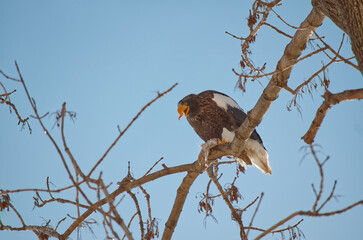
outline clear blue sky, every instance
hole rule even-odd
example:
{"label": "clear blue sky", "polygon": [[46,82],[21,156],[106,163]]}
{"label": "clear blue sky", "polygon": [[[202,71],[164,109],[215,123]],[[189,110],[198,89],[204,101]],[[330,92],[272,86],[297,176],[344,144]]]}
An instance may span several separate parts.
{"label": "clear blue sky", "polygon": [[[185,119],[178,121],[177,102],[187,94],[213,89],[231,95],[247,112],[254,106],[268,79],[247,84],[247,93],[234,89],[237,79],[230,69],[238,67],[240,56],[240,42],[224,33],[225,31],[244,36],[248,33],[246,22],[251,5],[251,1],[111,1],[92,1],[0,0],[0,69],[16,78],[15,59],[18,63],[29,90],[41,113],[54,112],[66,101],[68,109],[77,112],[77,122],[66,121],[66,133],[69,146],[81,167],[87,172],[102,155],[118,134],[117,125],[124,128],[142,106],[154,97],[157,91],[164,91],[175,83],[180,83],[173,91],[146,110],[119,142],[99,168],[107,182],[117,182],[127,174],[127,161],[131,162],[132,172],[135,178],[142,176],[156,160],[163,156],[165,165],[170,166],[193,162],[197,158],[202,141],[194,132]],[[314,199],[311,183],[318,185],[319,173],[312,158],[308,157],[301,161],[304,154],[300,149],[304,144],[300,137],[304,135],[322,101],[323,90],[319,87],[311,96],[305,95],[300,101],[302,116],[295,109],[290,112],[285,108],[292,95],[284,90],[269,110],[258,129],[270,156],[273,176],[264,175],[252,167],[236,182],[244,199],[238,206],[242,208],[264,191],[265,195],[254,223],[256,227],[266,228],[296,210],[310,210]],[[321,160],[329,155],[330,159],[325,168],[326,191],[324,197],[329,194],[334,180],[338,180],[336,194],[340,195],[338,201],[333,200],[326,207],[326,211],[340,209],[363,198],[362,156],[363,130],[363,102],[345,102],[330,110],[315,141],[322,146]],[[2,104],[0,108],[0,189],[45,188],[46,176],[58,187],[68,186],[70,181],[54,148],[34,119],[29,120],[34,134],[21,129],[14,114],[9,114],[8,108]],[[238,225],[231,221],[229,209],[222,200],[216,200],[213,212],[219,223],[207,218],[204,226],[204,215],[197,212],[198,194],[205,191],[208,178],[204,172],[192,187],[172,239],[238,239]],[[300,227],[307,239],[356,239],[363,234],[363,206],[335,217],[314,219],[307,217]],[[51,204],[43,209],[33,209],[33,194],[13,194],[12,202],[22,214],[27,225],[39,225],[51,218],[53,226],[68,213],[75,217],[75,210],[72,206]],[[159,226],[162,233],[183,174],[163,178],[144,186],[152,197],[153,216],[159,219]],[[266,28],[259,32],[252,57],[257,66],[267,62],[267,70],[273,70],[289,40]],[[351,67],[339,62],[328,71],[332,93],[362,87],[362,75]],[[285,1],[277,10],[289,23],[297,26],[311,10],[310,1]],[[326,57],[320,55],[294,68],[289,83],[293,89],[322,66],[322,61],[328,62]],[[8,90],[18,89],[11,97],[23,117],[33,113],[20,84],[0,78]],[[341,31],[327,19],[318,31],[332,47],[337,47],[341,39]],[[135,211],[133,204],[126,195],[119,209],[126,222]],[[36,239],[33,233],[0,232],[0,239]],[[231,182],[234,177],[235,165],[223,168],[222,184]],[[15,216],[6,212],[0,214],[3,223],[20,226]],[[282,24],[275,16],[271,15],[268,22],[279,26],[293,35],[293,31]],[[103,239],[103,228],[101,224],[93,228],[97,239]],[[345,41],[342,54],[348,58],[351,54],[349,42]],[[59,129],[55,126],[50,132],[61,145]],[[52,128],[54,121],[53,117],[44,119],[48,129]],[[137,240],[139,227],[136,221],[132,229]],[[72,222],[68,220],[60,225],[61,232]],[[247,225],[251,216],[251,209],[243,218]],[[82,229],[82,236],[87,240],[90,232]],[[65,196],[75,199],[71,191]],[[297,218],[289,223],[294,224],[301,219]],[[217,189],[212,187],[212,193],[217,194]],[[140,199],[144,211],[146,205]],[[277,239],[277,235],[265,239]]]}

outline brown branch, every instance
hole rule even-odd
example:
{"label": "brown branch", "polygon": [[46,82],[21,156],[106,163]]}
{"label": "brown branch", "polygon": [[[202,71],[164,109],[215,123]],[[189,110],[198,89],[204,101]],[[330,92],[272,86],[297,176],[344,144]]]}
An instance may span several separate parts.
{"label": "brown branch", "polygon": [[[107,188],[101,178],[101,175],[98,180],[98,184],[101,188],[105,195],[106,199],[110,200],[109,201],[108,203],[109,203],[110,210],[114,215],[116,217],[112,218],[121,228],[122,228],[129,240],[133,240],[134,239],[129,229],[125,224],[123,220],[116,209],[116,208],[113,203],[113,202],[116,197],[111,197],[107,189]],[[80,216],[77,220],[81,218]],[[108,216],[111,217],[111,215]]]}
{"label": "brown branch", "polygon": [[358,68],[363,75],[363,43],[362,39],[363,31],[363,14],[362,16],[363,8],[363,1],[359,0],[342,0],[338,1],[334,0],[313,0],[312,5],[328,17],[342,30],[349,35],[352,49],[358,63]]}
{"label": "brown branch", "polygon": [[139,186],[140,189],[143,193],[147,202],[148,212],[149,221],[152,221],[151,208],[150,200],[150,196],[145,189],[141,186]]}
{"label": "brown branch", "polygon": [[363,200],[361,200],[344,208],[340,210],[329,212],[324,213],[320,213],[309,211],[298,211],[291,214],[274,225],[256,237],[255,240],[257,240],[261,239],[270,233],[272,233],[273,230],[289,221],[290,220],[297,216],[301,216],[320,217],[325,217],[340,214],[350,210],[351,209],[357,206],[362,205],[363,205]]}
{"label": "brown branch", "polygon": [[[266,74],[250,75],[241,74],[237,73],[234,69],[231,70],[235,73],[234,74],[240,77],[256,79],[257,78],[262,78],[267,77],[273,75],[279,74],[285,71],[293,68],[295,64],[296,64],[314,55],[327,49],[329,48],[325,47],[324,48],[320,48],[306,55],[305,56],[295,60],[294,64],[284,67],[286,68],[281,69],[277,69],[273,72],[267,73]],[[285,89],[285,86],[284,87]]]}
{"label": "brown branch", "polygon": [[302,138],[307,144],[312,144],[314,141],[316,135],[329,109],[333,106],[342,102],[352,100],[358,100],[363,99],[363,89],[357,89],[353,90],[348,90],[339,93],[333,94],[328,91],[327,90],[323,96],[324,100],[322,104],[318,109],[316,113],[315,117],[311,124],[309,129],[308,130]]}
{"label": "brown branch", "polygon": [[[190,186],[194,183],[195,179],[199,176],[204,169],[197,161],[197,167],[196,171],[188,171],[187,175],[184,178],[177,191],[177,193],[172,210],[166,223],[165,224],[165,228],[161,239],[163,240],[167,240],[171,239],[172,236],[178,221],[185,202],[187,196],[189,192]],[[199,159],[203,154],[203,150],[202,150],[199,156]]]}
{"label": "brown branch", "polygon": [[225,33],[233,37],[234,38],[238,39],[239,40],[246,40],[246,38],[238,37],[232,34],[227,31],[225,31]]}
{"label": "brown branch", "polygon": [[108,231],[106,225],[107,223],[107,225],[111,231],[113,235],[116,239],[120,239],[120,238],[117,233],[113,228],[112,223],[112,221],[108,221],[107,218],[107,216],[104,216],[103,224],[105,232],[106,232],[106,239],[113,239],[115,238],[111,238],[108,233]]}
{"label": "brown branch", "polygon": [[260,197],[256,197],[255,199],[244,208],[240,211],[243,212],[245,211],[255,203],[259,198]]}
{"label": "brown branch", "polygon": [[140,227],[141,237],[140,239],[144,239],[144,229],[142,216],[139,204],[137,199],[135,195],[131,191],[127,191],[128,194],[130,195],[134,202],[137,212],[137,214],[139,218],[139,223]]}
{"label": "brown branch", "polygon": [[26,225],[22,217],[18,211],[16,209],[10,202],[9,204],[10,208],[13,210],[21,222],[24,228],[25,225],[26,227]]}
{"label": "brown branch", "polygon": [[[297,222],[297,223],[293,225],[282,229],[276,230],[271,232],[272,234],[279,233],[292,229],[298,226],[303,220],[302,218],[301,220]],[[265,229],[257,228],[258,227],[254,227],[248,226],[250,227],[245,227],[245,229],[252,230],[254,230],[263,232],[267,231]]]}
{"label": "brown branch", "polygon": [[[337,52],[328,44],[324,41],[323,40],[316,32],[314,33],[318,38],[324,45],[326,47],[336,56],[338,56],[341,60],[342,61],[349,65],[351,65],[351,66],[359,71],[359,67],[351,62],[351,61],[348,60],[351,59],[355,58],[356,57],[352,57],[347,59],[343,57],[339,54],[339,51]],[[329,58],[330,58],[330,56],[326,54]]]}
{"label": "brown branch", "polygon": [[291,28],[295,29],[296,30],[303,30],[307,27],[301,27],[303,26],[297,27],[296,27],[290,24],[286,21],[278,14],[277,13],[277,12],[272,9],[272,12],[284,23]]}
{"label": "brown branch", "polygon": [[189,171],[193,172],[194,171],[201,171],[198,161],[191,164],[180,165],[175,167],[166,168],[150,174],[144,177],[138,179],[134,181],[120,184],[119,188],[104,198],[91,205],[89,209],[86,211],[70,225],[66,231],[62,234],[60,239],[67,239],[72,232],[88,217],[94,212],[101,206],[110,202],[123,192],[127,191],[144,184],[164,176],[182,172]]}
{"label": "brown branch", "polygon": [[47,235],[50,236],[60,239],[60,234],[58,233],[53,229],[49,227],[35,226],[28,225],[21,227],[14,227],[0,224],[0,230],[20,231],[38,231]]}
{"label": "brown branch", "polygon": [[318,166],[320,175],[320,182],[319,191],[317,194],[315,190],[314,190],[316,197],[316,199],[313,206],[313,211],[316,212],[318,211],[316,209],[322,194],[324,185],[324,174],[322,165],[319,160],[314,149],[313,145],[311,143],[309,146],[312,154]]}
{"label": "brown branch", "polygon": [[97,167],[105,158],[111,150],[116,144],[123,135],[131,126],[144,111],[152,104],[160,98],[162,97],[171,91],[175,87],[179,84],[177,83],[174,84],[174,85],[167,90],[161,93],[157,93],[159,94],[152,100],[145,105],[136,115],[126,127],[119,135],[114,141],[104,154],[98,161],[91,170],[87,176],[90,177]]}
{"label": "brown branch", "polygon": [[49,203],[53,202],[57,202],[65,204],[66,203],[71,204],[77,206],[79,206],[86,209],[89,209],[90,207],[86,205],[77,203],[67,199],[57,198],[52,198],[48,200],[41,200],[42,202],[38,204],[36,204],[37,208],[38,206],[39,208],[44,206]]}
{"label": "brown branch", "polygon": [[[243,60],[252,71],[260,73],[260,69],[256,69],[250,61],[248,57],[248,50],[250,43],[250,42],[254,41],[255,37],[257,33],[261,28],[266,20],[269,14],[273,7],[280,3],[283,0],[275,0],[272,2],[264,4],[266,8],[264,12],[262,14],[262,18],[254,28],[250,27],[250,33],[248,37],[244,40],[242,44],[242,48]],[[257,10],[261,3],[263,2],[258,1],[257,5],[254,9],[254,14],[257,14]]]}
{"label": "brown branch", "polygon": [[292,38],[292,36],[280,30],[276,27],[266,22],[263,24],[273,29],[277,32],[289,38]]}
{"label": "brown branch", "polygon": [[[12,91],[8,93],[6,92],[5,88],[4,91],[7,93],[4,94],[0,94],[0,97],[4,97],[5,95],[5,97],[9,96],[17,91],[16,90],[15,88],[13,91]],[[2,86],[1,82],[0,83]]]}
{"label": "brown branch", "polygon": [[240,236],[242,240],[247,240],[247,235],[246,235],[242,220],[241,215],[242,212],[238,213],[229,200],[228,197],[224,191],[222,187],[218,181],[216,177],[212,171],[207,171],[208,174],[210,178],[214,183],[221,194],[225,202],[229,208],[233,217],[234,220],[238,223],[240,230]]}
{"label": "brown branch", "polygon": [[21,82],[21,80],[10,77],[4,73],[4,72],[0,70],[0,74],[1,74],[6,78],[10,80],[12,80],[17,82]]}
{"label": "brown branch", "polygon": [[[260,196],[259,201],[257,205],[253,215],[249,224],[249,227],[251,227],[253,223],[253,221],[259,209],[259,207],[262,201],[262,199],[264,195],[263,191]],[[249,231],[248,229],[246,236],[248,236],[249,232]],[[252,204],[254,203],[253,201]],[[257,201],[257,198],[256,199]]]}
{"label": "brown branch", "polygon": [[[286,86],[284,88],[294,95],[298,94],[298,93],[303,87],[307,85],[317,76],[322,72],[326,70],[325,69],[333,63],[338,61],[336,59],[339,55],[339,53],[343,45],[344,39],[344,33],[340,44],[338,50],[335,55],[327,65],[325,65],[319,70],[309,77],[309,79],[300,84],[295,90],[292,90]],[[325,50],[331,48],[331,47],[327,45],[323,48],[319,48],[319,50],[321,50],[325,53],[324,49]],[[314,32],[317,36],[316,32]]]}
{"label": "brown branch", "polygon": [[[39,192],[48,192],[57,193],[74,188],[76,186],[72,185],[70,186],[59,189],[54,190],[46,189],[35,189],[37,188],[31,189],[26,189],[8,190],[3,190],[0,192],[0,196],[3,195],[11,193],[28,192],[28,191]],[[80,185],[84,183],[86,181],[83,181],[78,184],[79,185]]]}
{"label": "brown branch", "polygon": [[76,175],[81,175],[84,179],[88,181],[89,179],[85,177],[83,173],[79,167],[70,150],[66,142],[66,140],[64,132],[64,121],[66,114],[66,103],[65,101],[62,105],[61,116],[61,134],[64,147],[64,149],[72,163],[76,173]]}
{"label": "brown branch", "polygon": [[[133,220],[137,215],[137,211],[131,218],[127,226],[127,228],[130,228],[131,224]],[[125,233],[122,239],[123,240],[126,236],[126,235]]]}
{"label": "brown branch", "polygon": [[71,180],[73,184],[82,195],[88,203],[88,204],[92,205],[91,201],[89,200],[85,194],[80,188],[80,187],[76,182],[72,174],[71,173],[69,168],[61,151],[58,145],[54,139],[44,125],[39,115],[34,99],[32,99],[26,85],[21,73],[18,65],[16,61],[15,60],[15,65],[21,82],[26,93],[28,99],[39,123],[44,132],[50,140],[55,148],[56,148],[57,152],[60,157],[68,175]]}
{"label": "brown branch", "polygon": [[62,222],[66,220],[66,217],[65,217],[59,221],[56,226],[55,231],[56,231],[59,226]]}
{"label": "brown branch", "polygon": [[312,75],[307,80],[302,83],[294,90],[286,86],[283,87],[292,94],[295,95],[297,95],[302,88],[307,85],[317,76],[322,72],[326,70],[331,64],[335,62],[335,58],[328,63],[329,64],[323,65],[323,67],[317,71]]}
{"label": "brown branch", "polygon": [[[0,97],[0,100],[4,101],[4,103],[10,106],[14,111],[17,116],[17,117],[19,121],[20,124],[20,122],[24,124],[29,120],[29,117],[28,117],[24,119],[23,120],[19,113],[17,109],[14,104],[9,101],[6,100]],[[29,125],[30,131],[31,133],[31,129]]]}
{"label": "brown branch", "polygon": [[7,93],[6,89],[2,83],[0,81],[0,86],[3,88],[4,92],[4,94],[0,95],[0,97],[6,96],[5,97],[5,99],[0,98],[2,99],[0,99],[2,104],[3,103],[6,101],[7,101],[8,96],[12,93]]}
{"label": "brown branch", "polygon": [[336,179],[333,186],[333,187],[329,196],[328,197],[321,205],[318,209],[317,212],[321,212],[319,211],[324,207],[327,202],[329,202],[334,195],[335,190],[337,183]]}
{"label": "brown branch", "polygon": [[158,161],[156,161],[153,165],[144,175],[145,176],[149,174],[152,170],[160,161],[164,159],[162,156]]}
{"label": "brown branch", "polygon": [[[253,109],[247,113],[247,117],[236,133],[235,137],[231,144],[219,145],[211,149],[209,159],[216,159],[226,155],[239,156],[243,150],[245,143],[254,129],[261,122],[263,117],[271,105],[277,98],[283,86],[286,86],[292,69],[294,65],[306,47],[306,45],[314,31],[321,25],[325,17],[321,12],[320,12],[313,9],[300,26],[301,30],[297,30],[292,40],[286,47],[284,53],[276,67],[276,72],[272,77]],[[279,71],[283,69],[287,69],[281,72]]]}

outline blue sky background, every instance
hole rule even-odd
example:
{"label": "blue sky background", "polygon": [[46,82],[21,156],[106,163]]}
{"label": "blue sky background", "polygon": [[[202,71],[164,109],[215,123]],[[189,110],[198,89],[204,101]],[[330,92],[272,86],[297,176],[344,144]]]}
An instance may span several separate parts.
{"label": "blue sky background", "polygon": [[[137,112],[160,91],[164,91],[175,83],[180,83],[174,90],[147,109],[122,138],[98,169],[97,174],[101,171],[106,182],[116,183],[127,174],[127,162],[131,161],[131,170],[135,178],[141,177],[161,156],[167,166],[191,163],[197,158],[202,142],[183,117],[179,122],[176,107],[179,100],[186,95],[212,89],[226,93],[232,97],[247,111],[253,108],[269,79],[247,84],[247,92],[243,93],[235,87],[237,78],[230,69],[238,67],[240,56],[240,42],[227,35],[225,30],[242,37],[248,34],[247,22],[251,1],[115,1],[50,1],[0,0],[0,69],[11,76],[17,77],[14,60],[18,63],[31,95],[35,99],[40,113],[59,111],[63,102],[67,102],[67,109],[77,112],[77,122],[66,121],[66,132],[68,144],[81,167],[88,172],[118,135],[117,124],[123,129]],[[273,176],[264,175],[255,168],[250,168],[235,182],[244,198],[238,205],[241,209],[262,193],[266,193],[254,222],[255,227],[267,228],[296,210],[310,210],[315,198],[310,184],[319,184],[319,171],[310,155],[301,161],[305,153],[299,150],[304,144],[300,138],[304,135],[322,101],[323,90],[319,87],[310,98],[307,94],[299,101],[302,111],[301,116],[297,110],[287,111],[286,106],[293,95],[283,90],[267,113],[257,130],[260,134],[269,153]],[[322,146],[320,156],[323,160],[328,154],[331,158],[324,168],[326,184],[324,197],[328,196],[334,180],[338,180],[336,192],[341,197],[327,204],[325,211],[340,209],[363,198],[362,155],[363,131],[363,103],[358,101],[341,103],[330,110],[315,140]],[[0,189],[45,188],[47,175],[58,188],[70,185],[70,181],[56,151],[35,120],[31,119],[32,134],[18,126],[15,114],[9,114],[8,108],[2,104],[0,111]],[[213,213],[218,223],[197,212],[198,194],[205,191],[208,179],[205,173],[196,180],[191,189],[172,239],[238,239],[238,225],[231,220],[229,209],[221,199],[215,201]],[[363,234],[363,207],[358,207],[352,211],[329,218],[307,218],[299,225],[307,239],[356,239]],[[33,193],[11,194],[13,203],[21,213],[27,225],[40,225],[50,218],[53,226],[68,213],[76,217],[75,207],[51,203],[43,209],[33,209]],[[152,213],[158,219],[161,234],[171,209],[177,188],[185,174],[165,177],[144,186],[151,195]],[[289,40],[266,27],[260,31],[252,48],[254,63],[260,66],[267,61],[267,71],[273,71]],[[362,87],[362,74],[341,62],[330,68],[328,74],[331,84],[330,91],[335,92]],[[276,11],[290,23],[297,27],[311,10],[310,1],[285,1]],[[288,84],[294,88],[329,61],[323,54],[295,66]],[[8,91],[18,89],[11,99],[23,117],[33,114],[21,84],[0,78]],[[338,48],[343,33],[327,18],[318,32],[333,47]],[[127,195],[119,207],[120,213],[127,223],[136,210]],[[0,239],[36,239],[32,232],[9,232],[0,232]],[[233,182],[235,165],[222,167],[223,175],[222,184]],[[61,146],[59,128],[53,126],[55,119],[46,117],[43,121]],[[13,213],[2,212],[0,216],[4,224],[21,226]],[[292,34],[293,30],[289,29],[272,14],[267,21]],[[102,222],[93,228],[97,239],[104,239]],[[349,41],[345,41],[341,54],[347,57],[352,56]],[[135,239],[139,239],[139,226],[135,220],[132,230]],[[74,192],[70,191],[56,196],[74,199]],[[243,216],[246,226],[253,212],[253,208]],[[62,233],[72,221],[68,219],[59,226]],[[144,210],[146,206],[141,193],[137,195]],[[89,239],[89,231],[82,230],[83,239]],[[265,239],[278,239],[279,235],[270,236]],[[301,218],[295,218],[290,224],[295,224]],[[211,192],[217,194],[217,189],[213,187]],[[257,236],[252,230],[250,237]],[[114,183],[110,190],[117,188]],[[309,44],[308,51],[313,49]]]}

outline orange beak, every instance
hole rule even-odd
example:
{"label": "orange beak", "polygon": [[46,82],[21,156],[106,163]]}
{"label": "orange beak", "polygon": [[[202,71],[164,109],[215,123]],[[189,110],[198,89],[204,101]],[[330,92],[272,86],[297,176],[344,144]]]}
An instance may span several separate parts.
{"label": "orange beak", "polygon": [[179,105],[177,110],[179,114],[179,118],[178,119],[180,120],[181,116],[182,118],[184,114],[186,118],[188,114],[190,109],[189,106],[188,107],[186,103],[182,104],[184,105]]}

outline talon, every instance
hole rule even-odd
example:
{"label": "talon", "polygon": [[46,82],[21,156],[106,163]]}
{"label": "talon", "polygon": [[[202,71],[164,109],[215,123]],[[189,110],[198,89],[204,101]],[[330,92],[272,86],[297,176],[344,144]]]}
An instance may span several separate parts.
{"label": "talon", "polygon": [[218,138],[218,143],[224,144],[228,144],[229,143],[224,140],[220,140],[222,139]]}

